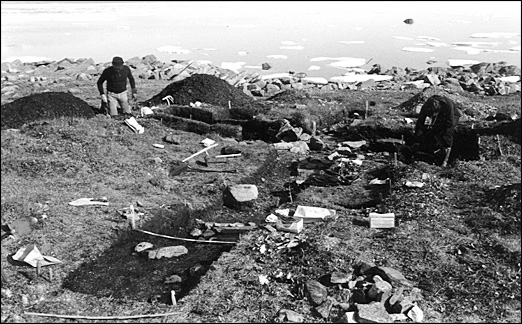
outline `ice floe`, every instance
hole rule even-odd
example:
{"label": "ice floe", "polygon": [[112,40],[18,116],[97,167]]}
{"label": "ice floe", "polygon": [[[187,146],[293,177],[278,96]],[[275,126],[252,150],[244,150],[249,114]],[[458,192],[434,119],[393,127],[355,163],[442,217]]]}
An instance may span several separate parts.
{"label": "ice floe", "polygon": [[293,41],[281,41],[280,44],[285,45],[292,46],[297,45],[299,44]]}
{"label": "ice floe", "polygon": [[246,64],[246,62],[222,62],[221,64],[221,68],[228,69],[233,71],[237,73],[242,67],[242,66]]}
{"label": "ice floe", "polygon": [[435,50],[428,48],[409,47],[404,47],[403,49],[402,47],[402,51],[413,52],[426,52],[424,53],[432,52]]}
{"label": "ice floe", "polygon": [[391,38],[402,40],[414,40],[413,38],[409,37],[398,36],[394,36]]}
{"label": "ice floe", "polygon": [[304,48],[304,46],[300,45],[293,45],[291,46],[281,46],[280,49],[299,50],[303,50]]}
{"label": "ice floe", "polygon": [[510,38],[521,35],[520,33],[502,32],[492,32],[488,33],[475,33],[471,35],[469,35],[469,37],[474,38]]}
{"label": "ice floe", "polygon": [[418,36],[417,39],[422,40],[431,40],[436,41],[440,40],[439,38],[428,36]]}
{"label": "ice floe", "polygon": [[425,42],[426,45],[432,47],[441,47],[450,46],[449,44],[438,42],[426,41],[428,42]]}
{"label": "ice floe", "polygon": [[501,44],[500,42],[453,42],[452,45],[462,46],[479,47],[492,47],[497,46]]}
{"label": "ice floe", "polygon": [[196,50],[212,51],[216,51],[218,49],[214,48],[196,48]]}
{"label": "ice floe", "polygon": [[390,80],[394,77],[392,76],[387,75],[365,74],[359,74],[351,73],[346,75],[340,76],[331,77],[330,80],[332,82],[348,82],[346,83],[364,82],[369,80],[373,80],[377,82]]}
{"label": "ice floe", "polygon": [[190,50],[181,48],[182,47],[174,46],[162,46],[155,49],[158,50],[156,51],[162,52],[174,54],[186,54],[190,53]]}
{"label": "ice floe", "polygon": [[456,59],[448,59],[447,65],[454,67],[471,65],[478,64],[482,62],[474,60]]}
{"label": "ice floe", "polygon": [[317,84],[321,84],[325,85],[328,84],[328,80],[322,77],[306,77],[301,79],[309,83]]}
{"label": "ice floe", "polygon": [[258,69],[262,69],[262,66],[246,65],[244,65],[243,68]]}
{"label": "ice floe", "polygon": [[521,51],[521,46],[520,45],[515,47],[510,48],[511,51]]}
{"label": "ice floe", "polygon": [[287,59],[288,57],[287,55],[283,55],[276,54],[272,55],[268,55],[267,58],[280,59]]}
{"label": "ice floe", "polygon": [[236,53],[240,56],[244,56],[248,54],[248,52],[246,51],[240,51]]}
{"label": "ice floe", "polygon": [[320,66],[312,65],[307,69],[311,71],[314,70],[320,70],[321,68]]}

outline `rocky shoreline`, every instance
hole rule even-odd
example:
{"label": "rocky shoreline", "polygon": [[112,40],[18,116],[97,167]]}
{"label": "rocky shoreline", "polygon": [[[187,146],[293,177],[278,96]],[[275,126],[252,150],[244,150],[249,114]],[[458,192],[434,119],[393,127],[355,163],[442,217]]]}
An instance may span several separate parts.
{"label": "rocky shoreline", "polygon": [[[337,78],[326,79],[321,77],[311,77],[303,72],[293,72],[264,75],[254,72],[239,71],[239,73],[200,61],[181,61],[161,62],[153,55],[148,55],[141,58],[135,57],[124,61],[131,69],[135,78],[146,80],[162,80],[172,82],[180,81],[195,74],[206,74],[213,75],[240,89],[249,96],[259,99],[268,98],[282,91],[290,89],[311,89],[323,92],[348,89],[353,90],[396,90],[423,89],[430,86],[438,86],[454,93],[465,91],[481,95],[504,95],[520,92],[521,88],[520,78],[521,68],[504,62],[492,63],[482,63],[466,66],[429,67],[425,70],[393,67],[386,70],[376,63],[370,70],[355,69],[341,81]],[[2,102],[7,102],[24,96],[19,90],[32,88],[32,92],[51,91],[50,88],[65,86],[69,83],[81,81],[95,81],[110,62],[96,64],[92,58],[83,58],[77,59],[65,58],[59,61],[42,61],[30,63],[23,63],[19,60],[1,63],[1,90]],[[69,88],[68,92],[75,94],[79,89]]]}

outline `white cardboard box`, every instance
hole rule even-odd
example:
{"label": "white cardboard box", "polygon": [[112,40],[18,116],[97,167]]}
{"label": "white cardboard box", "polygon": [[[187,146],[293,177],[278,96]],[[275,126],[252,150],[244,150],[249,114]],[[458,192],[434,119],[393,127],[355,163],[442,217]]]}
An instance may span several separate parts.
{"label": "white cardboard box", "polygon": [[391,228],[395,227],[395,214],[393,213],[384,213],[386,214],[372,213],[373,212],[369,213],[370,223],[370,228]]}

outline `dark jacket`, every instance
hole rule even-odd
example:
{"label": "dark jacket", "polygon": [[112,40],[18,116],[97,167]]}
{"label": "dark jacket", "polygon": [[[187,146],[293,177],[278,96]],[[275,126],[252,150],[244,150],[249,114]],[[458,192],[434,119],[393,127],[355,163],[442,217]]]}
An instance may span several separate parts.
{"label": "dark jacket", "polygon": [[112,65],[104,70],[101,75],[97,82],[97,86],[100,94],[104,93],[103,87],[103,83],[107,80],[107,92],[119,93],[123,92],[127,90],[127,79],[128,79],[132,90],[135,94],[136,90],[135,80],[133,77],[131,71],[129,67],[124,64],[118,72]]}
{"label": "dark jacket", "polygon": [[[453,142],[453,135],[454,129],[458,122],[461,116],[461,113],[454,102],[450,98],[438,95],[432,95],[422,107],[414,129],[417,135],[421,131],[425,132],[430,131],[435,135],[439,144],[445,147],[451,147]],[[440,105],[440,109],[437,112],[433,105],[434,101],[438,101]],[[426,117],[430,117],[431,121],[431,125],[425,125]]]}

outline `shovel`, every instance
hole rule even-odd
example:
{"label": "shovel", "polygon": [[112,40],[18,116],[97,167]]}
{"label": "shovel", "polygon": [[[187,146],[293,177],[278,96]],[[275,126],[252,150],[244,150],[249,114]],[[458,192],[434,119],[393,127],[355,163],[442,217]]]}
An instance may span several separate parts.
{"label": "shovel", "polygon": [[189,167],[185,162],[205,152],[210,149],[215,147],[219,145],[218,143],[211,145],[201,150],[182,160],[180,165],[173,167],[169,170],[169,176],[173,176],[178,175],[186,171]]}

